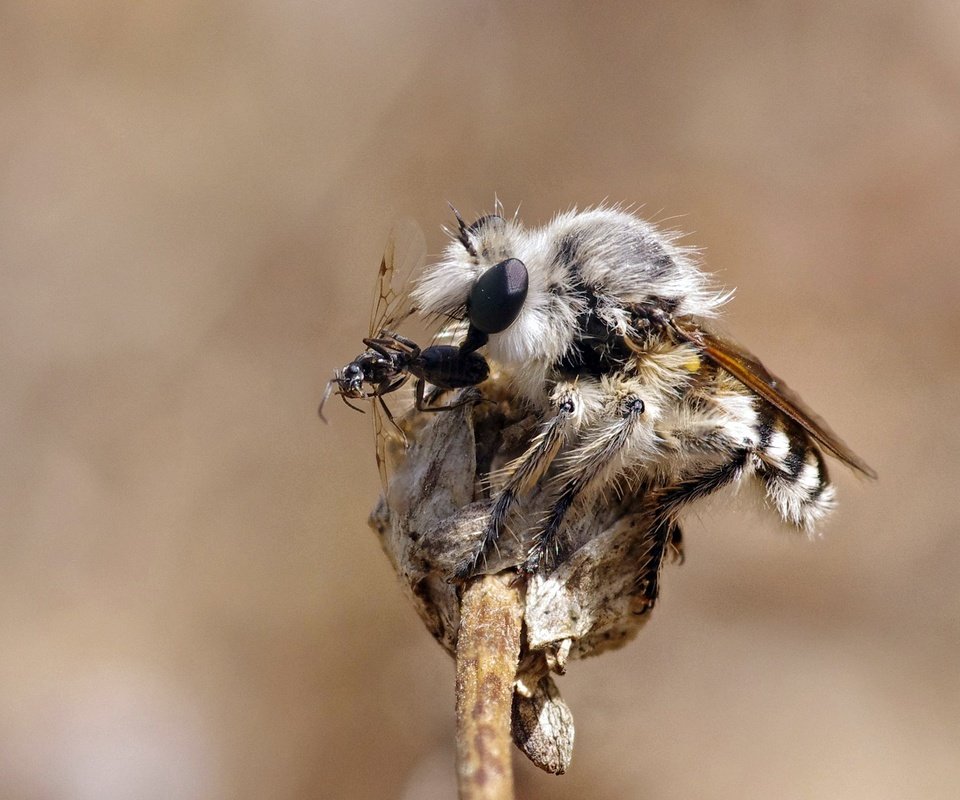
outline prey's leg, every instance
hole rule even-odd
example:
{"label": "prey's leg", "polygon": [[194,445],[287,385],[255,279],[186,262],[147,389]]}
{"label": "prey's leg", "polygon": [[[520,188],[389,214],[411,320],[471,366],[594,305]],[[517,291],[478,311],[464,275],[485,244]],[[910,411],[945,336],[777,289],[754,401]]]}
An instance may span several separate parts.
{"label": "prey's leg", "polygon": [[479,402],[482,398],[477,397],[478,392],[468,393],[458,401],[447,405],[439,406],[430,406],[430,400],[425,398],[425,379],[419,378],[415,386],[415,406],[418,411],[425,412],[440,412],[453,410],[461,407]]}
{"label": "prey's leg", "polygon": [[387,404],[384,400],[382,394],[373,395],[379,403],[384,413],[389,421],[400,435],[405,449],[409,446],[409,443],[405,433],[396,421],[392,412]]}

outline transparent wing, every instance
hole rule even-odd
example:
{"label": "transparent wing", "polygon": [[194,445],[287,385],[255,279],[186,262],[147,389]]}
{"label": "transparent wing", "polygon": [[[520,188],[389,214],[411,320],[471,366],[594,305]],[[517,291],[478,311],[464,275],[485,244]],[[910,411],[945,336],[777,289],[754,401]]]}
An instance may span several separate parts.
{"label": "transparent wing", "polygon": [[[380,337],[384,331],[397,332],[399,327],[417,311],[412,305],[410,297],[414,276],[425,261],[426,251],[426,240],[419,225],[411,219],[402,219],[395,223],[390,234],[378,274],[371,311],[368,337]],[[429,344],[459,344],[467,334],[468,320],[453,317],[442,317],[437,327],[427,334],[431,337]]]}
{"label": "transparent wing", "polygon": [[[383,492],[387,491],[391,466],[388,450],[390,439],[401,442],[405,449],[407,445],[407,439],[404,432],[396,421],[382,394],[372,398],[375,438],[375,454]],[[396,383],[394,391],[402,386],[407,381],[405,376]]]}
{"label": "transparent wing", "polygon": [[372,402],[373,410],[373,420],[376,446],[375,455],[383,493],[386,495],[388,487],[388,467],[386,451],[387,439],[388,434],[386,428],[387,423],[384,418],[380,405],[380,398],[374,398]]}
{"label": "transparent wing", "polygon": [[780,379],[768,371],[758,359],[739,345],[705,331],[691,320],[672,319],[669,326],[679,338],[692,344],[713,363],[730,373],[756,394],[797,423],[831,454],[853,469],[871,478],[877,478],[876,472],[849,448],[840,439],[819,416],[809,409],[799,397]]}
{"label": "transparent wing", "polygon": [[376,282],[368,329],[368,337],[378,337],[384,329],[391,330],[414,312],[409,295],[413,272],[425,261],[426,243],[422,231],[413,220],[400,220],[393,226],[383,255]]}
{"label": "transparent wing", "polygon": [[[376,280],[367,334],[371,338],[380,337],[384,330],[393,330],[414,313],[409,294],[413,273],[423,264],[426,253],[426,241],[420,228],[412,219],[402,219],[395,223],[389,236]],[[387,491],[389,472],[387,452],[388,440],[397,433],[390,411],[381,395],[371,396],[377,465],[383,491]]]}
{"label": "transparent wing", "polygon": [[450,319],[434,331],[430,344],[433,345],[460,345],[466,337],[469,326],[469,320]]}

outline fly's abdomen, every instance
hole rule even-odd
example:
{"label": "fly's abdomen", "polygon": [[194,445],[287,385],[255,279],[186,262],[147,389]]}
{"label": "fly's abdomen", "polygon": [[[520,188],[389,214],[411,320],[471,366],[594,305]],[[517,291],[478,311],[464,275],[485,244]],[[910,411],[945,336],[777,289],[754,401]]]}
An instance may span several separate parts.
{"label": "fly's abdomen", "polygon": [[762,424],[758,455],[757,471],[763,483],[766,494],[785,521],[810,532],[814,530],[816,523],[834,508],[835,502],[835,489],[830,482],[823,454],[803,429],[787,417],[771,410]]}

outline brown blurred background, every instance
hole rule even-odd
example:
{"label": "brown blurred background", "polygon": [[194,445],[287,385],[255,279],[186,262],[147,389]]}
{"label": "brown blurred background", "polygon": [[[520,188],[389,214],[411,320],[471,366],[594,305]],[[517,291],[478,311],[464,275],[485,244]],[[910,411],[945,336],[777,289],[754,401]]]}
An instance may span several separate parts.
{"label": "brown blurred background", "polygon": [[453,796],[452,665],[408,608],[365,520],[378,491],[369,420],[336,403],[324,427],[315,409],[327,377],[360,349],[375,270],[391,222],[401,214],[419,220],[436,254],[451,200],[468,215],[491,208],[495,193],[533,225],[559,210],[604,200],[643,204],[644,214],[687,230],[723,283],[738,288],[725,327],[783,375],[882,475],[870,485],[835,465],[842,507],[816,543],[783,533],[767,515],[720,504],[689,519],[686,565],[667,569],[660,606],[640,638],[619,652],[574,665],[560,685],[576,716],[578,737],[572,773],[554,779],[518,760],[521,798],[955,798],[960,778],[959,350],[960,12],[954,2],[604,4],[409,3],[171,2],[4,3],[0,12],[0,205],[0,436],[0,795],[4,798],[440,798]]}

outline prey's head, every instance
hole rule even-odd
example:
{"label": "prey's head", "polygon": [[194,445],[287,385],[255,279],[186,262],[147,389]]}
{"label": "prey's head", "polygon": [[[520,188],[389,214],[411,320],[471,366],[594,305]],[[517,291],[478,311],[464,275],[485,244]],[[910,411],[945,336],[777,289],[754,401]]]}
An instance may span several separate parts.
{"label": "prey's head", "polygon": [[338,385],[338,393],[346,397],[359,398],[363,396],[362,385],[364,378],[364,373],[360,366],[355,362],[351,362],[336,372],[333,380]]}
{"label": "prey's head", "polygon": [[326,422],[323,412],[327,401],[334,392],[341,397],[346,404],[355,410],[363,411],[350,403],[348,398],[359,399],[365,397],[363,390],[364,372],[358,363],[360,356],[358,359],[349,363],[342,368],[335,371],[334,377],[328,381],[318,411],[320,419]]}

